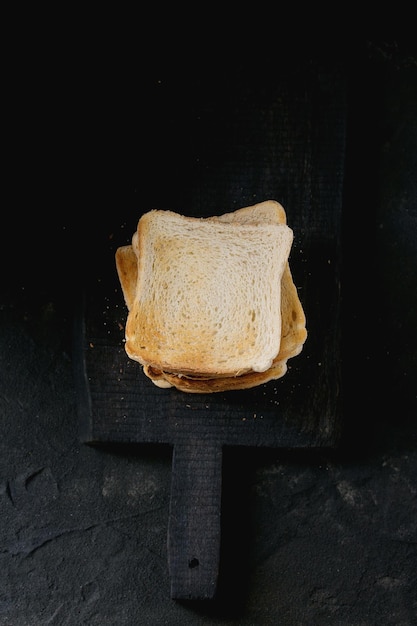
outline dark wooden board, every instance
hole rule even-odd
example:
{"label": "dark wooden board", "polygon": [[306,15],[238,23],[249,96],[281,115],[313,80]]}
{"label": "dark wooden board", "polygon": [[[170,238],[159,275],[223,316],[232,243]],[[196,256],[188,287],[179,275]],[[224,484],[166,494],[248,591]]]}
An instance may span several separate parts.
{"label": "dark wooden board", "polygon": [[134,210],[119,206],[105,236],[97,236],[75,331],[76,376],[83,442],[96,445],[114,443],[158,443],[172,445],[173,453],[168,545],[172,597],[178,599],[210,599],[216,596],[220,551],[222,462],[223,446],[290,448],[337,446],[341,424],[341,225],[346,119],[346,81],[341,74],[310,67],[295,75],[274,76],[254,87],[242,82],[238,93],[230,91],[227,103],[214,93],[195,102],[186,131],[192,147],[189,162],[182,161],[188,186],[180,206],[176,194],[168,208],[188,215],[205,216],[218,214],[268,199],[277,199],[286,208],[288,223],[295,235],[289,262],[307,318],[308,337],[302,353],[290,361],[286,376],[251,390],[199,395],[156,388],[124,351],[124,329],[127,313],[113,260],[116,247],[129,242],[142,211],[155,208],[154,204]]}

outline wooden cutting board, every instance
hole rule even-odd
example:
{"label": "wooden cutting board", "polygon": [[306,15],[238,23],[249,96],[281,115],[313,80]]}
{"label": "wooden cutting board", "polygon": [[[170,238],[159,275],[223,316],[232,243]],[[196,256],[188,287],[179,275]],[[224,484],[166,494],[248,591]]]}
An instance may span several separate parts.
{"label": "wooden cutting board", "polygon": [[124,351],[124,328],[127,314],[114,263],[115,248],[128,243],[143,209],[118,206],[107,232],[96,237],[75,329],[75,366],[82,440],[87,444],[152,443],[172,445],[172,475],[168,535],[168,552],[172,599],[213,599],[216,594],[219,570],[221,534],[222,455],[225,447],[311,448],[330,447],[338,444],[341,426],[341,347],[340,343],[341,297],[341,225],[346,119],[346,81],[341,73],[310,66],[277,76],[265,77],[254,86],[242,80],[227,102],[211,90],[211,97],[195,101],[186,131],[192,151],[184,178],[189,182],[180,207],[174,192],[171,206],[148,206],[144,208],[168,208],[187,215],[204,216],[219,214],[271,198],[282,202],[295,237],[289,263],[306,314],[308,337],[302,353],[289,361],[289,370],[283,378],[250,390],[200,395],[156,388]]}

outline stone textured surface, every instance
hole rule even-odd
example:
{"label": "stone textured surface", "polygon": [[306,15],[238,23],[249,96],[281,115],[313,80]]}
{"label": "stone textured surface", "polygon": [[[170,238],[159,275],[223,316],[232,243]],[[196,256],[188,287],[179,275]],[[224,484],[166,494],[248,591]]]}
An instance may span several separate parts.
{"label": "stone textured surface", "polygon": [[[68,255],[80,234],[77,220],[68,216],[69,203],[56,177],[53,193],[44,195],[41,181],[30,187],[32,203],[61,207],[63,213],[48,215],[40,208],[21,223],[19,215],[11,215],[11,238],[22,245],[23,269],[16,267],[16,252],[4,245],[4,267],[10,268],[2,286],[0,305],[0,626],[110,626],[219,624],[305,626],[414,626],[417,622],[417,388],[416,282],[417,250],[416,60],[398,47],[374,45],[367,49],[367,67],[356,85],[375,100],[353,98],[352,141],[347,168],[347,204],[353,207],[355,222],[363,218],[364,232],[357,243],[363,255],[346,268],[345,286],[345,433],[340,450],[310,452],[230,450],[225,451],[221,591],[218,602],[189,604],[170,601],[166,541],[170,487],[171,453],[168,447],[144,446],[133,449],[98,449],[80,444],[71,358],[72,296],[78,269],[68,264]],[[130,172],[119,173],[110,201],[132,201],[124,188]],[[355,295],[364,296],[365,311]],[[370,76],[376,91],[369,88]]]}

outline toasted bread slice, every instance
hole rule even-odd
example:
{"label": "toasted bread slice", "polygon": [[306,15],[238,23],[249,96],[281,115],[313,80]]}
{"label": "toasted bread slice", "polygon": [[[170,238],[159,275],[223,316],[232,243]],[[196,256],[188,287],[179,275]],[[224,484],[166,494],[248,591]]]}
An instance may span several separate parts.
{"label": "toasted bread slice", "polygon": [[279,350],[281,339],[280,309],[281,305],[281,279],[292,243],[293,233],[287,225],[273,223],[245,224],[182,216],[171,211],[154,210],[143,215],[138,224],[138,273],[135,297],[127,319],[125,348],[129,357],[141,363],[174,373],[210,377],[237,376],[250,371],[266,371],[271,365]]}

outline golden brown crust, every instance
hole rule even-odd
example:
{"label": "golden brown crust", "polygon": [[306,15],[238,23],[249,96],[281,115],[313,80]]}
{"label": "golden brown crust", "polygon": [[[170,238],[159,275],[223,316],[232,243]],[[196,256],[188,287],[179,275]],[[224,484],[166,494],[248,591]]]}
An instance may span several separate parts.
{"label": "golden brown crust", "polygon": [[137,257],[131,244],[117,248],[115,257],[117,270],[126,305],[129,311],[132,308],[136,291],[137,273]]}

